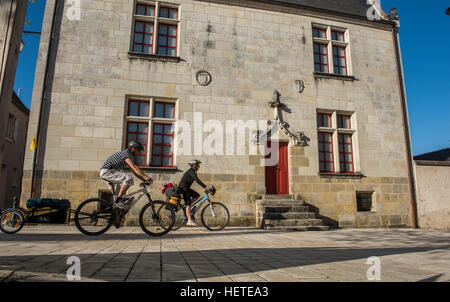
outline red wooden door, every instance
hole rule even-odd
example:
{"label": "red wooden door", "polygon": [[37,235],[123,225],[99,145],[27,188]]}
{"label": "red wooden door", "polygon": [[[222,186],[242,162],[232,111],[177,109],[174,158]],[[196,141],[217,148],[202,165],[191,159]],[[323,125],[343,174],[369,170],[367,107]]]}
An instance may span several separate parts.
{"label": "red wooden door", "polygon": [[[288,160],[288,143],[284,142],[279,142],[278,159],[278,163],[274,166],[266,166],[265,169],[266,191],[267,194],[272,194],[285,195],[289,194],[289,183]],[[268,149],[271,145],[271,142],[268,142]],[[267,158],[271,156],[268,154]]]}

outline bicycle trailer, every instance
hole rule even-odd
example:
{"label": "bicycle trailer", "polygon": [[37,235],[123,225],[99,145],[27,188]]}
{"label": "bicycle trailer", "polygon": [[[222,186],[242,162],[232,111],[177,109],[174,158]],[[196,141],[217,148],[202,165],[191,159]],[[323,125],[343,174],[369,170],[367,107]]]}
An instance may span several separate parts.
{"label": "bicycle trailer", "polygon": [[35,199],[37,198],[27,199],[26,205],[27,209],[30,213],[28,221],[36,223],[66,223],[70,215],[70,201],[66,199],[57,199],[43,198]]}

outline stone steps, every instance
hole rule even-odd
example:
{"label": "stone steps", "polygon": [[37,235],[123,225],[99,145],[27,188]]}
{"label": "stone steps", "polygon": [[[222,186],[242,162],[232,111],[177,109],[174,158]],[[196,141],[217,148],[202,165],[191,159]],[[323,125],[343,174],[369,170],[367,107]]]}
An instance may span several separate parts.
{"label": "stone steps", "polygon": [[264,230],[271,231],[326,231],[330,228],[327,226],[282,226],[272,227],[268,226],[264,228],[266,229]]}
{"label": "stone steps", "polygon": [[265,220],[279,220],[300,219],[315,219],[316,217],[315,213],[309,212],[296,212],[280,213],[266,212],[264,216]]}
{"label": "stone steps", "polygon": [[310,212],[310,208],[307,206],[264,206],[262,207],[265,213],[295,213],[306,212]]}
{"label": "stone steps", "polygon": [[320,219],[295,219],[277,220],[273,220],[265,219],[265,225],[268,226],[274,227],[279,226],[322,226],[323,221]]}
{"label": "stone steps", "polygon": [[260,203],[262,206],[279,207],[283,206],[292,207],[305,206],[305,202],[302,200],[293,200],[281,199],[279,200],[264,200]]}
{"label": "stone steps", "polygon": [[266,195],[263,200],[258,201],[260,227],[266,230],[291,231],[321,231],[328,230],[329,226],[323,226],[323,219],[318,219],[316,213],[302,200],[294,200],[294,195]]}

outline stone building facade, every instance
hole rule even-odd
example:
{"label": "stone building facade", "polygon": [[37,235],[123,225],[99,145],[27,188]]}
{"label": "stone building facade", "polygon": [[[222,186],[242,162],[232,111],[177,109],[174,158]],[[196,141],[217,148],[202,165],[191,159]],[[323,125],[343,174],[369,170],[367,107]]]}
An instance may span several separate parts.
{"label": "stone building facade", "polygon": [[[47,0],[35,80],[28,137],[30,143],[37,128],[52,17],[55,11],[57,28],[54,58],[50,60],[51,84],[46,92],[48,103],[44,106],[35,173],[35,196],[69,198],[74,206],[88,197],[98,196],[106,187],[99,178],[99,169],[107,156],[123,148],[130,138],[140,138],[146,145],[147,153],[138,158],[146,172],[153,177],[158,188],[166,183],[179,181],[189,159],[197,158],[204,162],[199,172],[202,180],[218,189],[215,200],[225,203],[230,209],[233,225],[256,225],[256,201],[268,194],[290,194],[316,208],[329,226],[361,227],[412,226],[411,194],[398,68],[393,32],[398,23],[384,13],[380,20],[368,20],[367,13],[372,8],[363,0],[340,1],[338,5],[332,1],[218,1],[171,0],[163,1],[117,0],[79,1],[80,5],[54,7],[56,0]],[[206,127],[206,121],[218,121],[225,130],[227,121],[265,121],[273,119],[276,108],[281,128],[279,141],[286,144],[284,175],[273,174],[262,163],[263,153],[249,154],[254,133],[224,141],[224,150],[213,153],[200,152],[195,139],[203,131],[203,140],[215,127]],[[171,125],[179,120],[191,124],[192,143],[183,142],[183,152]],[[22,201],[31,195],[32,153],[27,153],[24,171]],[[225,155],[230,142],[245,149],[245,154]],[[128,222],[133,224],[140,207],[133,208]],[[273,193],[268,190],[281,176],[282,190],[276,185]],[[189,146],[193,155],[186,154]]]}
{"label": "stone building facade", "polygon": [[25,148],[29,115],[30,111],[22,102],[14,91],[11,97],[7,122],[7,129],[6,133],[3,160],[1,167],[0,180],[0,209],[11,207],[13,205],[14,197],[19,197],[21,192],[21,187],[22,175],[25,152],[26,152]]}
{"label": "stone building facade", "polygon": [[[22,46],[22,34],[28,5],[28,1],[12,0],[2,0],[0,4],[0,168],[6,170],[6,166],[10,164],[6,162],[10,148],[10,144],[6,138],[7,134],[10,110],[14,110],[12,101],[15,75],[20,51]],[[3,191],[0,191],[0,208],[2,203]],[[0,177],[7,177],[6,174],[0,174]]]}

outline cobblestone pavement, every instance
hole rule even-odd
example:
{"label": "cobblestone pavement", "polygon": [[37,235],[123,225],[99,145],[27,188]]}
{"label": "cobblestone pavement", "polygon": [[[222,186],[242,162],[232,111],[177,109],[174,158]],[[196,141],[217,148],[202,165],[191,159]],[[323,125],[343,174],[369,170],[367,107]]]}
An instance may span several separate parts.
{"label": "cobblestone pavement", "polygon": [[172,232],[162,238],[146,236],[140,229],[130,227],[112,230],[98,237],[89,237],[79,233],[74,226],[27,226],[15,235],[0,234],[0,281],[66,281],[67,262],[68,256],[77,256],[81,261],[82,281],[239,281],[274,281],[368,281],[367,272],[371,264],[367,264],[367,259],[372,256],[380,257],[381,281],[450,281],[450,231],[395,229],[348,229],[323,232],[269,232],[251,228],[231,228],[215,233],[202,228],[185,228]]}

